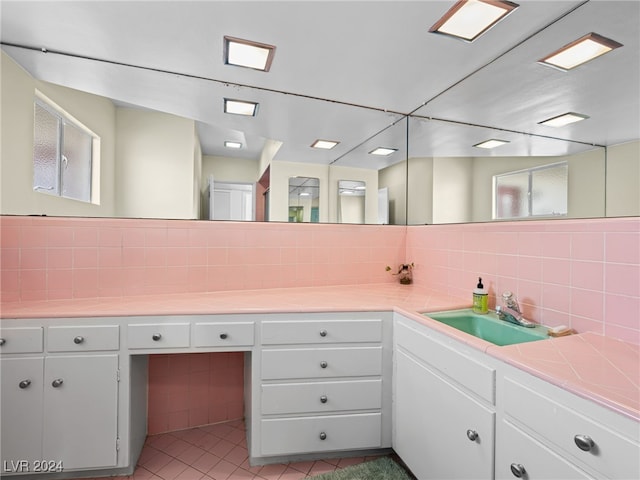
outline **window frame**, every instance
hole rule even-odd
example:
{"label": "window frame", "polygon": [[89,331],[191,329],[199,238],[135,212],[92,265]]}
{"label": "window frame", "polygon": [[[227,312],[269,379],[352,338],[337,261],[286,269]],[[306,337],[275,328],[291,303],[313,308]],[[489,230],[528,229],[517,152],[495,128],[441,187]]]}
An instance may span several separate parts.
{"label": "window frame", "polygon": [[[567,207],[568,205],[569,183],[568,177],[569,175],[569,165],[567,160],[552,163],[519,170],[501,173],[493,176],[493,193],[492,198],[493,202],[492,209],[492,220],[505,221],[524,219],[563,218],[568,218],[568,210],[564,213],[557,213],[533,215],[533,176],[535,172],[560,167],[565,167],[567,171],[565,192],[567,196]],[[523,216],[522,215],[505,217],[505,216],[498,217],[498,206],[499,202],[498,193],[498,178],[525,173],[528,175],[527,196],[527,215]]]}
{"label": "window frame", "polygon": [[[80,121],[41,92],[36,89],[33,103],[34,115],[34,131],[32,157],[32,187],[35,192],[88,204],[100,204],[100,137]],[[64,130],[65,125],[73,127],[89,137],[91,144],[91,151],[89,161],[89,192],[88,199],[65,195],[64,190],[62,169],[65,162],[64,155]],[[37,105],[56,118],[57,124],[56,157],[57,166],[56,177],[56,186],[51,190],[35,185],[35,153],[36,133],[35,118]]]}

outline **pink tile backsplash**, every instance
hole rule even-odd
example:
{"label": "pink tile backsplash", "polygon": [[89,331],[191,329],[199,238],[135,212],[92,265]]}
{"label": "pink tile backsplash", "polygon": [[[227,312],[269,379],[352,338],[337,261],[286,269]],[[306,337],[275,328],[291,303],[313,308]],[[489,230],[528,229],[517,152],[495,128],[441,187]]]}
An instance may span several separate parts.
{"label": "pink tile backsplash", "polygon": [[580,332],[592,331],[640,345],[640,219],[636,217],[584,220],[564,220],[407,227],[407,260],[415,262],[414,281],[442,294],[470,296],[479,275],[489,289],[491,309],[495,307],[496,301],[504,290],[515,291],[527,316],[533,320],[552,326],[565,324]]}
{"label": "pink tile backsplash", "polygon": [[41,300],[215,291],[245,289],[376,283],[394,282],[384,269],[387,264],[395,265],[404,262],[406,228],[402,227],[379,228],[375,226],[287,224],[120,219],[67,218],[4,216],[0,218],[2,249],[2,301]]}
{"label": "pink tile backsplash", "polygon": [[2,302],[43,300],[273,288],[384,283],[396,281],[383,267],[411,261],[415,263],[414,282],[439,293],[468,298],[480,275],[489,291],[491,309],[504,290],[514,290],[530,319],[549,325],[567,324],[579,332],[595,331],[640,345],[640,218],[624,218],[394,227],[338,225],[72,218],[1,216],[0,221]]}

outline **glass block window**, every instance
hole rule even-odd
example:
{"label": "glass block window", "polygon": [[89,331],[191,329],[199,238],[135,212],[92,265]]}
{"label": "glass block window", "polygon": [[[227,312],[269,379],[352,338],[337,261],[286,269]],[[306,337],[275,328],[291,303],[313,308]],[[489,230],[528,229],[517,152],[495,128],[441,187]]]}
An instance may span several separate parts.
{"label": "glass block window", "polygon": [[86,202],[92,202],[92,186],[93,176],[92,167],[94,163],[94,143],[100,139],[84,126],[57,107],[38,96],[34,103],[33,189],[39,192]]}
{"label": "glass block window", "polygon": [[567,216],[568,200],[568,166],[566,161],[533,168],[500,174],[494,176],[494,198],[493,219],[511,219],[533,217]]}

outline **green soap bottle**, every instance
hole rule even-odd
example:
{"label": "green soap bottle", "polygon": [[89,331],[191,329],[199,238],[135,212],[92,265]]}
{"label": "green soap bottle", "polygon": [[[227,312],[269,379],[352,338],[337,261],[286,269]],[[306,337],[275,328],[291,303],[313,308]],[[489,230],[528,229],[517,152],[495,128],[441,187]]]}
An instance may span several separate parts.
{"label": "green soap bottle", "polygon": [[488,293],[484,286],[482,282],[482,278],[479,277],[477,287],[473,292],[473,305],[472,309],[474,313],[484,314],[488,313]]}

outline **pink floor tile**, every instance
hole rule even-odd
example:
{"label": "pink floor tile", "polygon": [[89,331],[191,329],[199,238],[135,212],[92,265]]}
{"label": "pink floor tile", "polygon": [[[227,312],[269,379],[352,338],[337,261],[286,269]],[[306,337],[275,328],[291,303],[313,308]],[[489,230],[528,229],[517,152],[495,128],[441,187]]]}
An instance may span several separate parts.
{"label": "pink floor tile", "polygon": [[[302,480],[319,474],[337,470],[377,458],[373,457],[334,458],[325,460],[307,461],[259,466],[249,466],[246,445],[244,420],[235,420],[227,422],[148,436],[134,474],[122,480]],[[215,455],[216,450],[222,455]]]}

